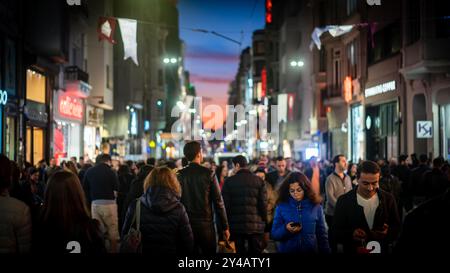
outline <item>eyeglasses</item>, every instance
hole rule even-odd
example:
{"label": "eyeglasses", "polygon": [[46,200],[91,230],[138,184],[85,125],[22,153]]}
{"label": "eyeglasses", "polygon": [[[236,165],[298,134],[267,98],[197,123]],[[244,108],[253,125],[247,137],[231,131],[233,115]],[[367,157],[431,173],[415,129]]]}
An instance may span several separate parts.
{"label": "eyeglasses", "polygon": [[296,192],[300,193],[304,191],[303,190],[302,188],[298,188],[296,189],[291,189],[288,191],[292,194]]}

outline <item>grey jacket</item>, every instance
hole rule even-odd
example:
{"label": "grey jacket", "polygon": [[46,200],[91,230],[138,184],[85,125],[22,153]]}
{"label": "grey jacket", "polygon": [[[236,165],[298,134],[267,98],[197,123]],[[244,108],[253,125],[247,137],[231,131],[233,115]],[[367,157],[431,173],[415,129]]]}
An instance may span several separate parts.
{"label": "grey jacket", "polygon": [[2,193],[0,197],[0,253],[26,253],[30,251],[31,243],[31,215],[28,206],[24,203],[14,198],[10,197],[8,193]]}
{"label": "grey jacket", "polygon": [[349,176],[345,174],[344,180],[342,179],[334,172],[328,176],[326,180],[325,186],[326,200],[325,214],[333,217],[337,199],[342,195],[352,190],[352,185],[351,180]]}

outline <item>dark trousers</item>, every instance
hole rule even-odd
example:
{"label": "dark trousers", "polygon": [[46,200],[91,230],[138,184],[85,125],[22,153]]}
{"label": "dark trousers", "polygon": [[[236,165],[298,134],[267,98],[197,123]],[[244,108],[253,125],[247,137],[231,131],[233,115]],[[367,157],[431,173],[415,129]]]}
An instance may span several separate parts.
{"label": "dark trousers", "polygon": [[202,224],[191,223],[191,227],[193,232],[194,242],[194,254],[215,254],[217,245],[216,239],[216,235],[215,230],[213,224],[201,223]]}
{"label": "dark trousers", "polygon": [[325,219],[328,226],[328,239],[329,243],[332,253],[337,253],[337,244],[335,239],[333,227],[333,223],[334,217],[329,215],[325,215]]}
{"label": "dark trousers", "polygon": [[[236,253],[239,254],[261,254],[264,249],[264,243],[263,245],[264,238],[264,234],[233,234],[232,232],[231,237],[231,241],[235,242],[236,249]],[[246,244],[247,242],[247,246],[246,248]]]}

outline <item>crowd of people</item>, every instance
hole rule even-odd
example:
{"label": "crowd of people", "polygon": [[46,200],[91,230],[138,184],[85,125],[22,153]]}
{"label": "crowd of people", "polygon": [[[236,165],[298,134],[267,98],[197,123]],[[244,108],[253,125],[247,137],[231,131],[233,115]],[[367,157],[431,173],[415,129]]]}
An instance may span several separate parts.
{"label": "crowd of people", "polygon": [[194,254],[213,254],[218,252],[218,241],[235,242],[235,253],[248,254],[271,253],[369,253],[368,244],[374,241],[379,244],[381,253],[414,252],[435,249],[436,245],[450,241],[448,233],[450,209],[450,165],[441,156],[431,161],[426,155],[402,155],[398,159],[370,161],[348,162],[344,155],[337,155],[330,161],[319,161],[314,157],[304,163],[281,157],[271,158],[263,155],[249,162],[243,155],[217,163],[203,158],[200,142],[187,142],[183,149],[184,159],[164,161],[150,158],[143,162],[126,161],[120,164],[107,154],[97,156],[95,163],[74,157],[58,165],[55,159],[40,161],[36,166],[26,163],[24,167],[0,154],[0,253],[17,253],[38,252],[63,253],[70,252],[69,242],[78,242],[82,253],[110,253],[125,252],[126,241],[135,230],[140,231],[139,251],[143,253]]}

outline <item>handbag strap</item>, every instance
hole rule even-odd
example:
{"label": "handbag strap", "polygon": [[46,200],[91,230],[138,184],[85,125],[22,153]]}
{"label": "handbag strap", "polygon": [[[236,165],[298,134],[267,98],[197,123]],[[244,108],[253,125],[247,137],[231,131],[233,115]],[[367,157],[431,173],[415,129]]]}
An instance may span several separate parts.
{"label": "handbag strap", "polygon": [[136,210],[135,214],[136,220],[136,229],[139,233],[140,225],[140,216],[141,212],[140,214],[141,209],[140,202],[140,198],[138,198],[136,204]]}

